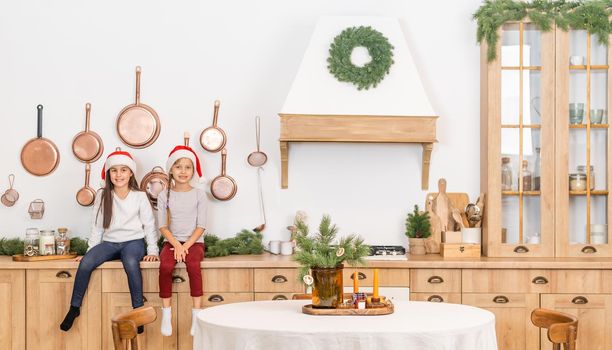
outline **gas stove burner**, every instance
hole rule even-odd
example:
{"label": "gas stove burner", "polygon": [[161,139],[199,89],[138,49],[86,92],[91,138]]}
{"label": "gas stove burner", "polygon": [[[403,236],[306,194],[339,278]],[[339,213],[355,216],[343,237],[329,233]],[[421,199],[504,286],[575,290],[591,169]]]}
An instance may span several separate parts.
{"label": "gas stove burner", "polygon": [[406,251],[404,247],[400,246],[395,246],[375,245],[371,245],[370,248],[370,256],[402,256],[406,254]]}

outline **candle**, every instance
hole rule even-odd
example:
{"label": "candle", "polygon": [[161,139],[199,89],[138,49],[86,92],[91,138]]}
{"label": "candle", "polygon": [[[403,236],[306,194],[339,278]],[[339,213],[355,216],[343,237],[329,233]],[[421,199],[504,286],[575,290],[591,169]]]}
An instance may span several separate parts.
{"label": "candle", "polygon": [[359,288],[358,287],[358,274],[356,270],[353,274],[353,293],[358,293]]}
{"label": "candle", "polygon": [[379,296],[379,271],[378,269],[374,269],[373,282],[373,296],[374,298],[378,298]]}

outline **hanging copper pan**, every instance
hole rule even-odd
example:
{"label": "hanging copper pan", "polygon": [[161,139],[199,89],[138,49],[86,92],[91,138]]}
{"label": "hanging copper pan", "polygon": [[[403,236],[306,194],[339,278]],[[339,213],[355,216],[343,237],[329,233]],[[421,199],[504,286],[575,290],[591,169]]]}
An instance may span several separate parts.
{"label": "hanging copper pan", "polygon": [[90,122],[91,104],[86,102],[86,117],[85,130],[78,133],[74,138],[72,144],[72,149],[73,153],[78,160],[85,163],[94,162],[99,159],[102,154],[104,149],[101,137],[96,133],[90,130]]}
{"label": "hanging copper pan", "polygon": [[42,118],[43,106],[38,104],[37,109],[37,137],[30,140],[23,146],[21,153],[21,162],[26,171],[35,176],[44,176],[53,172],[58,166],[60,158],[60,154],[55,144],[48,139],[42,137]]}
{"label": "hanging copper pan", "polygon": [[222,151],[222,165],[221,174],[214,179],[211,184],[211,192],[214,198],[221,201],[226,201],[231,199],[235,196],[237,191],[237,187],[236,183],[234,179],[226,175],[226,162],[227,152],[224,148]]}
{"label": "hanging copper pan", "polygon": [[89,187],[90,171],[90,165],[88,162],[86,165],[86,169],[85,182],[84,187],[79,190],[76,195],[76,199],[78,203],[82,206],[90,206],[94,203],[95,199],[96,193],[93,188]]}
{"label": "hanging copper pan", "polygon": [[122,109],[117,118],[116,127],[117,132],[122,142],[128,146],[134,148],[146,148],[155,142],[159,135],[161,128],[159,118],[154,109],[147,105],[140,103],[140,86],[141,68],[139,65],[136,69],[136,96],[135,103],[129,105]]}
{"label": "hanging copper pan", "polygon": [[155,166],[152,170],[143,177],[140,183],[140,189],[146,193],[149,200],[154,210],[158,209],[157,205],[158,195],[167,189],[169,185],[169,176],[165,173],[163,168],[159,166]]}
{"label": "hanging copper pan", "polygon": [[220,105],[220,101],[215,99],[214,108],[213,125],[203,130],[200,136],[200,143],[204,150],[215,153],[219,151],[225,147],[227,138],[225,132],[221,128],[217,127],[218,114]]}

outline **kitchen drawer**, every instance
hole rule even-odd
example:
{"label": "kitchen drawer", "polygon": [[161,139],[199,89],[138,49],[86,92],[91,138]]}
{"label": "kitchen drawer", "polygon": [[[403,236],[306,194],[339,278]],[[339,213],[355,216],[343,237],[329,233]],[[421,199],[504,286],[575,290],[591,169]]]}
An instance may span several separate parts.
{"label": "kitchen drawer", "polygon": [[203,284],[204,292],[253,292],[253,269],[234,269],[230,268],[224,269],[218,269],[214,268],[212,269],[202,269]]}
{"label": "kitchen drawer", "polygon": [[303,293],[305,288],[302,282],[298,278],[298,269],[292,268],[262,269],[254,269],[254,292],[292,292]]}
{"label": "kitchen drawer", "polygon": [[464,293],[496,293],[500,292],[509,293],[548,293],[552,291],[554,276],[551,270],[512,270],[490,269],[464,269],[462,272],[462,289]]}
{"label": "kitchen drawer", "polygon": [[[102,269],[102,292],[129,292],[129,289],[126,272],[122,269]],[[141,269],[143,282],[143,293],[154,293],[159,292],[159,269]]]}
{"label": "kitchen drawer", "polygon": [[555,277],[553,293],[612,293],[612,271],[608,270],[557,270],[553,272]]}
{"label": "kitchen drawer", "polygon": [[297,293],[255,293],[255,298],[253,299],[257,301],[274,300],[280,300],[278,301],[287,300],[292,300],[293,295]]}
{"label": "kitchen drawer", "polygon": [[204,293],[202,300],[202,307],[208,307],[226,304],[240,302],[253,301],[253,293],[236,293],[226,292],[216,293],[212,292],[210,293]]}
{"label": "kitchen drawer", "polygon": [[41,269],[37,271],[38,281],[45,283],[74,283],[75,278],[77,269]]}
{"label": "kitchen drawer", "polygon": [[459,293],[461,292],[461,270],[457,269],[411,269],[411,279],[410,286],[411,292],[423,292],[430,293],[434,292]]}
{"label": "kitchen drawer", "polygon": [[459,304],[461,303],[461,293],[410,293],[410,301],[422,301],[439,302],[443,302]]}
{"label": "kitchen drawer", "polygon": [[[384,287],[408,287],[410,283],[410,273],[409,269],[379,269],[379,286]],[[358,273],[360,286],[373,286],[373,268],[359,268],[345,267],[343,273],[343,282],[344,286],[352,286],[353,274],[356,270]]]}

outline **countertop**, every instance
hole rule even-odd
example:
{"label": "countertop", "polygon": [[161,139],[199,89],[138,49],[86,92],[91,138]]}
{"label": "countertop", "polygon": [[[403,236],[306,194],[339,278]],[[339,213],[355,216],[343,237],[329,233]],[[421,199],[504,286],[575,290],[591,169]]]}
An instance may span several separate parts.
{"label": "countertop", "polygon": [[[612,269],[612,258],[519,258],[491,258],[487,257],[475,258],[444,258],[436,254],[418,256],[407,255],[407,261],[391,261],[369,260],[366,267],[381,268],[438,268],[443,269],[447,268],[504,269]],[[215,258],[205,258],[201,264],[202,268],[298,268],[298,264],[291,260],[291,256],[274,255],[267,253],[259,255],[237,255]],[[10,256],[0,256],[0,269],[74,269],[78,268],[78,262],[70,260],[59,260],[35,262],[14,262]],[[99,268],[123,268],[120,260],[103,263]],[[141,262],[141,268],[159,268],[159,262]],[[177,267],[184,267],[184,263],[178,263]]]}

